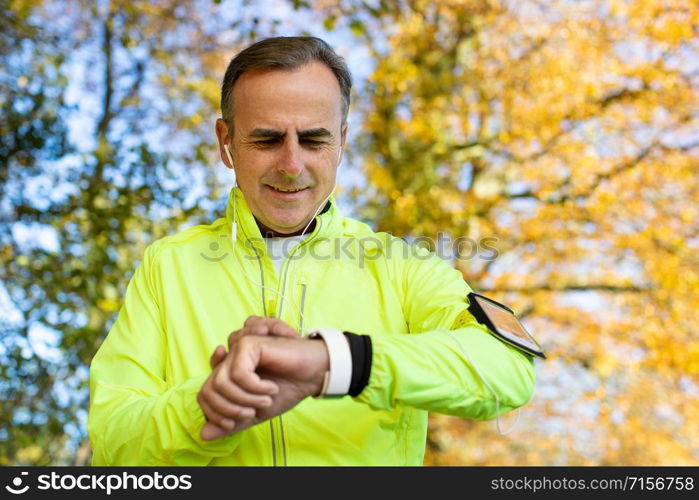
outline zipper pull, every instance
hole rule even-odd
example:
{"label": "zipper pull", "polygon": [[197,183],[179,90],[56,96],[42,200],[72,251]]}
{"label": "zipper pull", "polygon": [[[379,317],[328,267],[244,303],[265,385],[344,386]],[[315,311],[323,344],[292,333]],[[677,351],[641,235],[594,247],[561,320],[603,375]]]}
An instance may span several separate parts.
{"label": "zipper pull", "polygon": [[301,287],[301,298],[299,307],[298,330],[301,337],[306,337],[306,333],[304,330],[304,311],[305,301],[307,289],[307,284],[304,282],[300,282],[299,284]]}
{"label": "zipper pull", "polygon": [[276,317],[277,311],[276,309],[277,305],[276,300],[272,299],[269,299],[267,303],[266,310],[267,316],[268,318],[272,318]]}

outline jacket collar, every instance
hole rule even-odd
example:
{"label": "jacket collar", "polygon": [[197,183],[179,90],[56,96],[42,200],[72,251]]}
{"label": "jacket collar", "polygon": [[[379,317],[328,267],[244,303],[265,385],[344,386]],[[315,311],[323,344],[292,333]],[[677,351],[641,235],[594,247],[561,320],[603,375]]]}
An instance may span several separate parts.
{"label": "jacket collar", "polygon": [[[262,253],[266,253],[266,245],[255,219],[240,188],[234,187],[230,192],[226,212],[226,216],[230,228],[234,219],[233,215],[235,210],[237,227],[236,242],[248,242],[246,246],[251,245]],[[310,233],[312,238],[321,237],[329,238],[340,233],[342,215],[337,207],[334,197],[331,196],[325,206],[315,218],[316,222],[315,229]]]}

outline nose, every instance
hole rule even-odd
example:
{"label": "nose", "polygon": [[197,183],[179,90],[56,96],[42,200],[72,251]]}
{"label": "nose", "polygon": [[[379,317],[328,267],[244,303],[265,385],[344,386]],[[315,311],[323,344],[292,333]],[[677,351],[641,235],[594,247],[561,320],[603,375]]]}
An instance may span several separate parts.
{"label": "nose", "polygon": [[288,139],[285,142],[281,153],[282,155],[279,161],[278,169],[287,176],[293,178],[297,177],[302,171],[304,167],[301,148],[297,141]]}

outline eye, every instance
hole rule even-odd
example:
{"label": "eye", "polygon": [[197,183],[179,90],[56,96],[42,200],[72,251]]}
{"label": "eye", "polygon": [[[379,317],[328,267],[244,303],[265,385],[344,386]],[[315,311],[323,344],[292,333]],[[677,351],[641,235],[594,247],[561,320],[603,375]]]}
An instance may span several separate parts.
{"label": "eye", "polygon": [[269,147],[275,145],[278,141],[278,139],[272,138],[263,140],[256,141],[255,140],[254,145],[260,147]]}
{"label": "eye", "polygon": [[303,145],[315,149],[319,148],[326,144],[324,141],[313,140],[309,139],[305,139],[301,141]]}

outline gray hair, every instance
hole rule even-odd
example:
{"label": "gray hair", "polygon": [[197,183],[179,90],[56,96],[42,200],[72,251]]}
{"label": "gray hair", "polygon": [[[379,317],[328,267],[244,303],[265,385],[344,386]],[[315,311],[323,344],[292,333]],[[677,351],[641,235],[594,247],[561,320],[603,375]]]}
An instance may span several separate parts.
{"label": "gray hair", "polygon": [[221,98],[221,111],[223,119],[231,129],[233,119],[232,112],[232,93],[233,87],[238,78],[246,71],[258,69],[271,69],[294,70],[312,61],[318,61],[324,64],[333,72],[337,79],[342,93],[342,124],[346,122],[348,114],[352,81],[350,72],[343,58],[336,54],[326,42],[316,37],[275,37],[265,39],[251,45],[236,55],[230,62],[227,68],[222,85]]}

